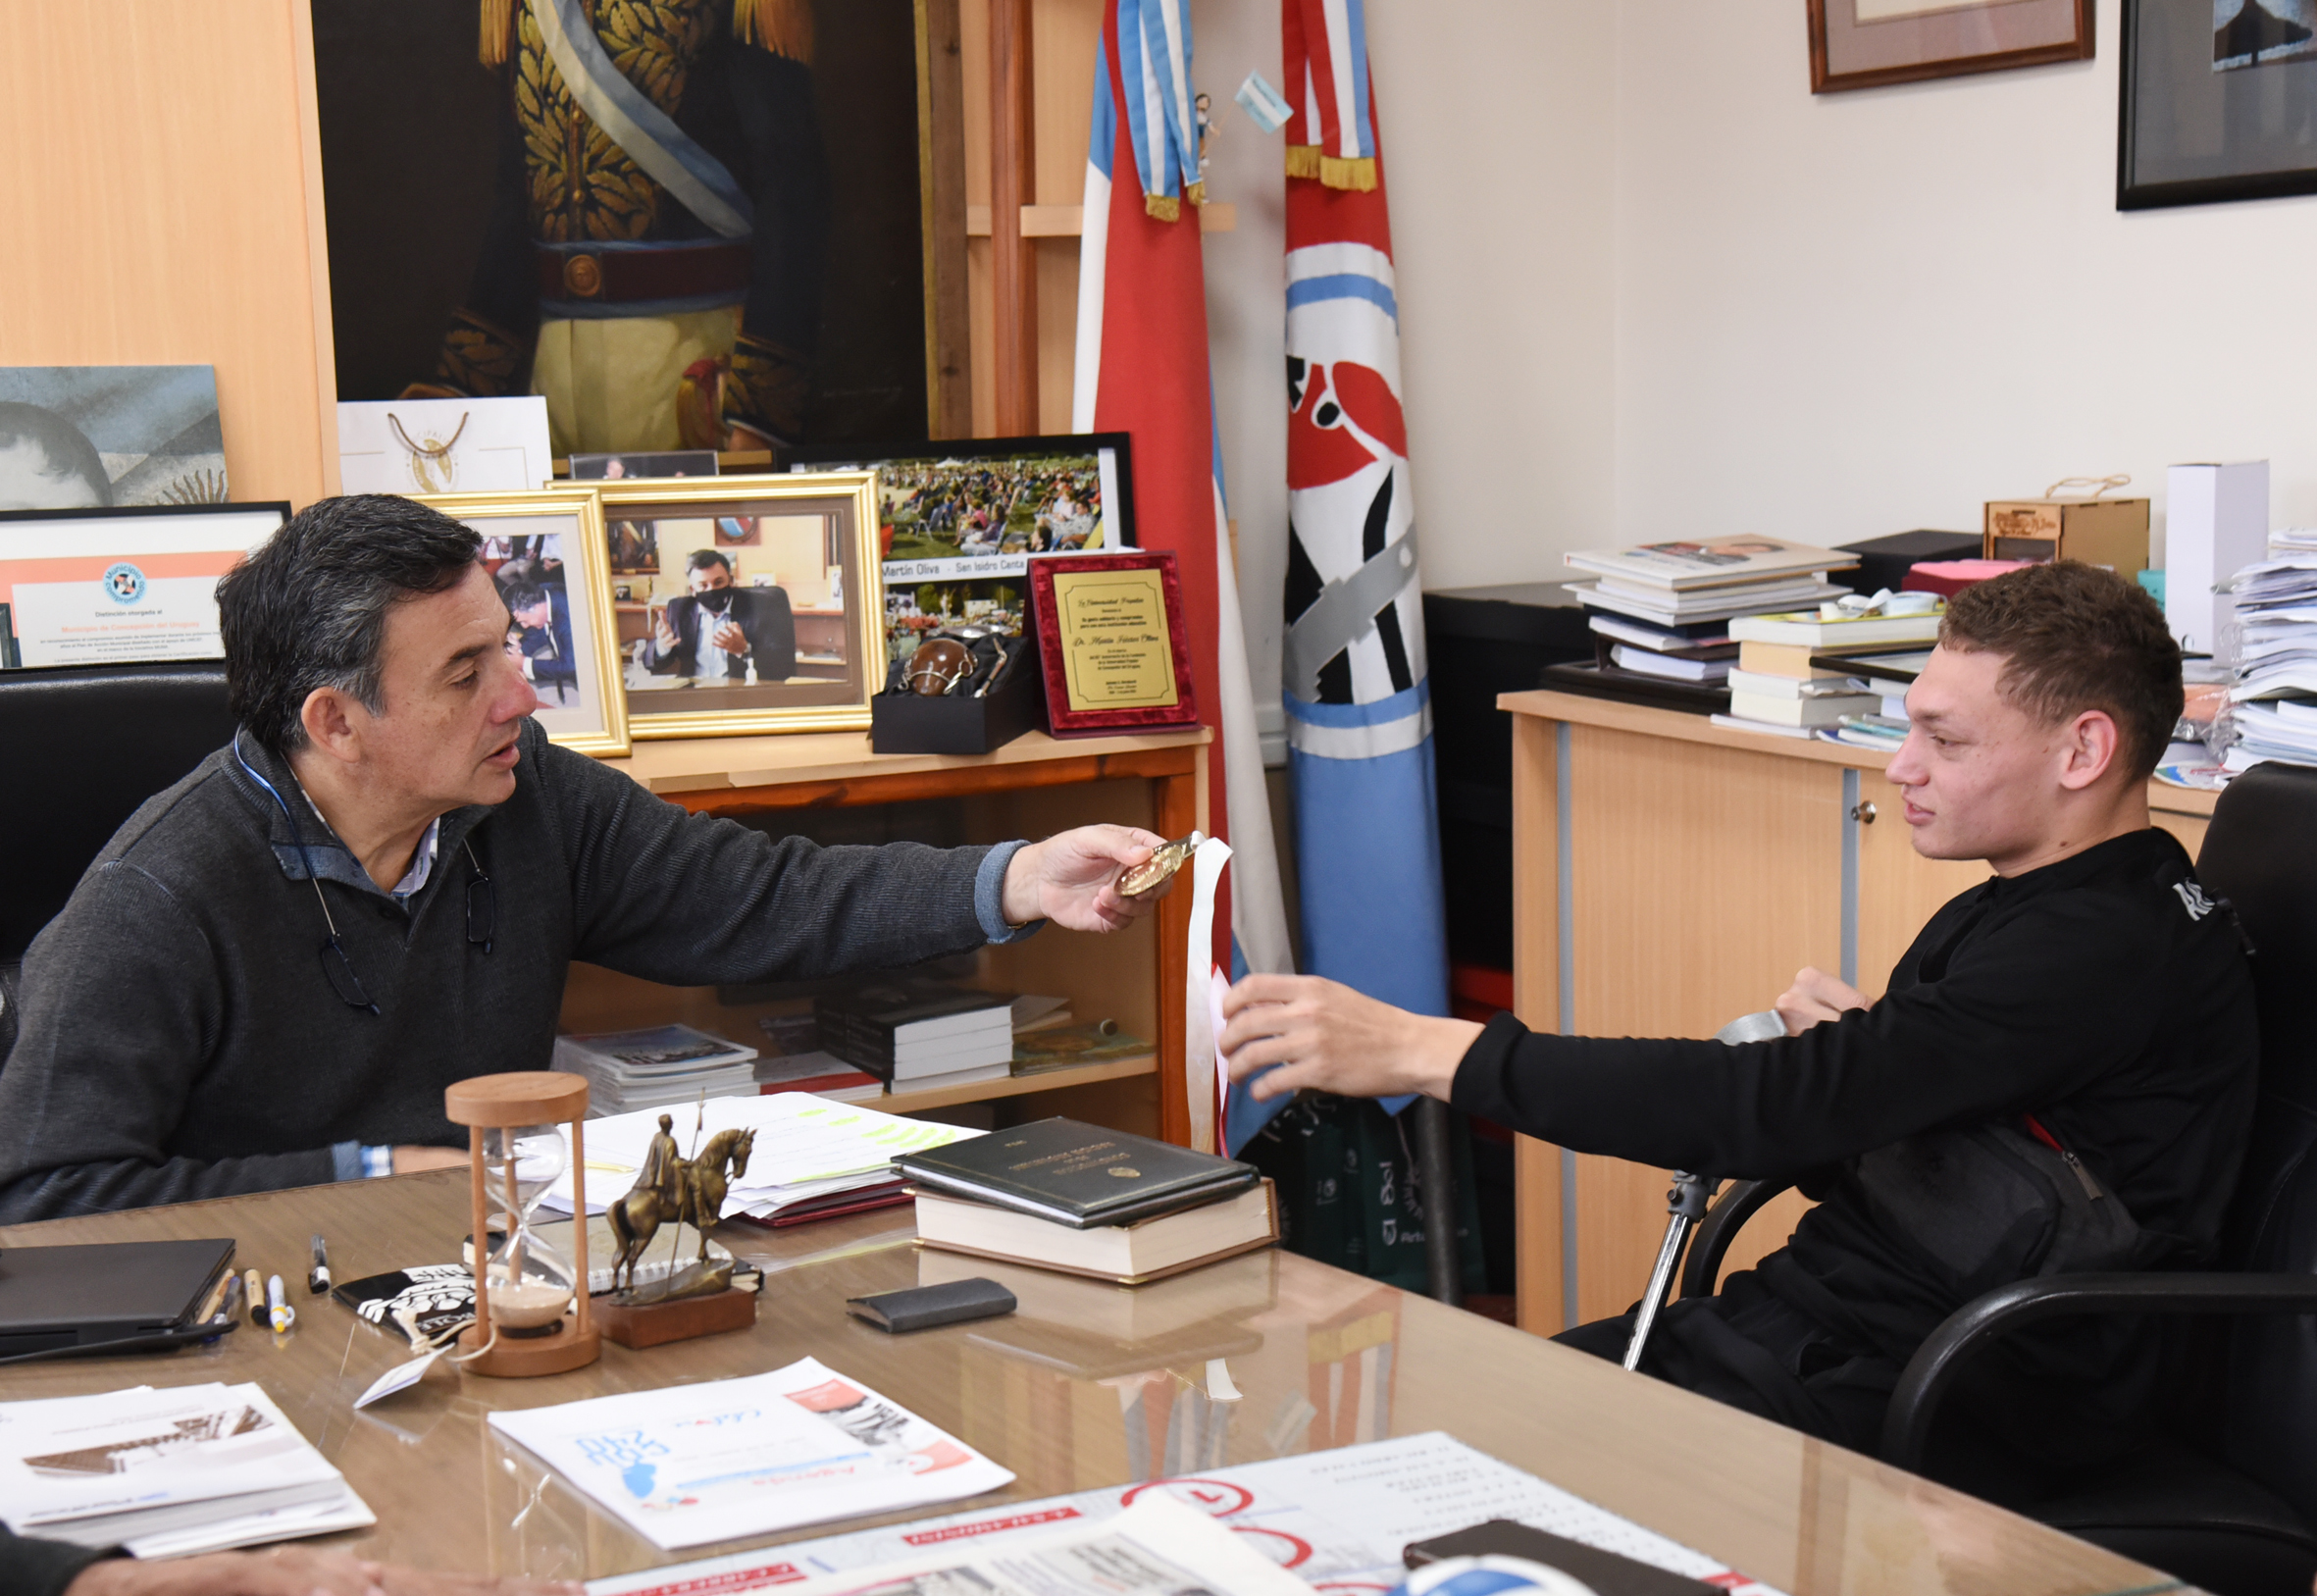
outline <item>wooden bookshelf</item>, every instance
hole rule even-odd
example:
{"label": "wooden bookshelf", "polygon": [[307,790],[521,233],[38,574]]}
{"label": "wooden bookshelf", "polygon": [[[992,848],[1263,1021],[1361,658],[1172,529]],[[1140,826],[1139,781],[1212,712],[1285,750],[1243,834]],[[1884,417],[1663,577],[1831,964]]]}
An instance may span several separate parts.
{"label": "wooden bookshelf", "polygon": [[[967,842],[1035,838],[1095,820],[1142,826],[1169,838],[1208,827],[1207,730],[1193,732],[1061,740],[1031,732],[986,756],[877,755],[862,732],[698,739],[640,744],[629,757],[602,761],[656,795],[695,811],[746,820],[809,811],[943,801]],[[951,1088],[890,1094],[870,1105],[904,1114],[1002,1101],[1006,1122],[1058,1112],[1193,1146],[1212,1133],[1194,1119],[1184,1058],[1183,995],[1190,894],[1177,891],[1144,921],[1119,933],[1096,938],[1049,928],[1022,942],[981,950],[973,981],[992,990],[1063,995],[1080,1023],[1110,1017],[1129,1034],[1154,1038],[1156,1051],[1142,1055]],[[562,1029],[578,1033],[680,1022],[753,1045],[761,1036],[757,1020],[798,1004],[723,1003],[714,987],[672,987],[575,963],[563,1004]]]}

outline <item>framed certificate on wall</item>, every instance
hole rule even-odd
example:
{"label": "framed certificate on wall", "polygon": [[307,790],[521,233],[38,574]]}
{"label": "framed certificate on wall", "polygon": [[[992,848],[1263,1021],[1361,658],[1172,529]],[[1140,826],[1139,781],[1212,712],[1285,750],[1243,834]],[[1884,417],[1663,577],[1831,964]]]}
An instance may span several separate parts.
{"label": "framed certificate on wall", "polygon": [[291,507],[285,502],[147,505],[0,512],[0,670],[148,661],[214,660],[224,656],[215,592],[217,582],[287,521]]}
{"label": "framed certificate on wall", "polygon": [[1056,737],[1189,727],[1199,722],[1174,554],[1148,551],[1107,555],[1046,556],[1028,561],[1032,610],[1047,693],[1049,729]]}

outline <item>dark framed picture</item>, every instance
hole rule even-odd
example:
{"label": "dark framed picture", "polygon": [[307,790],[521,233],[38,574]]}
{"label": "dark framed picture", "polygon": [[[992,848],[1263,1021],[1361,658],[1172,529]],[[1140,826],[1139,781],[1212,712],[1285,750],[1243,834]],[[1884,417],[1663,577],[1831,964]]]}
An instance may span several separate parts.
{"label": "dark framed picture", "polygon": [[1029,561],[1040,554],[1102,554],[1135,546],[1130,443],[1126,434],[1088,434],[792,450],[792,470],[869,469],[877,472],[879,536],[888,657],[904,660],[931,631],[962,623],[989,627],[1008,637],[1023,634]]}
{"label": "dark framed picture", "polygon": [[224,654],[215,591],[218,581],[278,531],[291,513],[288,502],[130,506],[0,512],[0,670],[131,662],[220,659]]}
{"label": "dark framed picture", "polygon": [[1199,722],[1174,553],[1145,551],[1079,556],[1044,556],[1029,561],[1031,607],[1046,686],[1049,729],[1056,737],[1187,727]]}
{"label": "dark framed picture", "polygon": [[2117,207],[2131,210],[2317,193],[2317,0],[2215,0],[2210,8],[2124,0]]}
{"label": "dark framed picture", "polygon": [[2094,54],[2094,0],[1980,0],[1957,5],[1951,0],[1808,0],[1812,92],[1821,93],[2092,58]]}
{"label": "dark framed picture", "polygon": [[628,595],[610,603],[619,691],[624,695],[629,733],[635,740],[867,728],[870,696],[884,685],[880,620],[882,609],[874,538],[874,477],[865,471],[804,475],[644,480],[586,485],[601,503],[607,548],[627,558],[607,560],[607,575],[627,575]]}

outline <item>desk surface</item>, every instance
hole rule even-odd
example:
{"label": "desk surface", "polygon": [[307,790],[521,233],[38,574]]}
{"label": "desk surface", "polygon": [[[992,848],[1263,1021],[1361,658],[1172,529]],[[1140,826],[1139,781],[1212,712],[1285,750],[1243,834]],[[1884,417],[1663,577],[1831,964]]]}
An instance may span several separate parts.
{"label": "desk surface", "polygon": [[[774,1232],[726,1225],[719,1237],[768,1270],[756,1328],[638,1354],[607,1343],[600,1364],[567,1375],[522,1381],[432,1372],[421,1386],[355,1415],[350,1402],[407,1349],[331,1302],[300,1297],[300,1325],[282,1339],[244,1327],[211,1350],[0,1368],[0,1400],[210,1380],[258,1380],[367,1499],[382,1523],[350,1543],[365,1554],[427,1567],[587,1578],[673,1562],[487,1430],[488,1412],[765,1370],[808,1354],[906,1404],[1021,1475],[996,1503],[1157,1476],[1169,1425],[1127,1430],[1118,1377],[1149,1371],[1170,1401],[1222,1356],[1245,1398],[1227,1412],[1219,1463],[1239,1464],[1359,1440],[1440,1429],[1799,1596],[1847,1591],[2089,1592],[2158,1589],[2171,1583],[2147,1569],[1862,1458],[1461,1312],[1282,1253],[1255,1254],[1130,1293],[1074,1278],[918,1252],[907,1209]],[[1,1229],[0,1246],[213,1235],[238,1238],[237,1264],[302,1278],[310,1231],[325,1233],[338,1279],[454,1257],[464,1229],[464,1173],[453,1171]],[[921,1270],[1002,1274],[1023,1300],[1019,1315],[891,1338],[845,1316],[844,1299],[917,1282]],[[1306,1403],[1317,1411],[1302,1430],[1292,1420]]]}

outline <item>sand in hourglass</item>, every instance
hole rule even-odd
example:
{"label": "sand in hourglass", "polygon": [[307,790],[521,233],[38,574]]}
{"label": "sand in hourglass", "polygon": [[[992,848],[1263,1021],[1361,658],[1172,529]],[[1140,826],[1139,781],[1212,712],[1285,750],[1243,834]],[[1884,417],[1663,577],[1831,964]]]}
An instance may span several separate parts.
{"label": "sand in hourglass", "polygon": [[495,1277],[489,1284],[489,1304],[492,1320],[510,1329],[532,1329],[550,1324],[561,1317],[573,1299],[571,1289],[537,1280],[509,1282]]}

